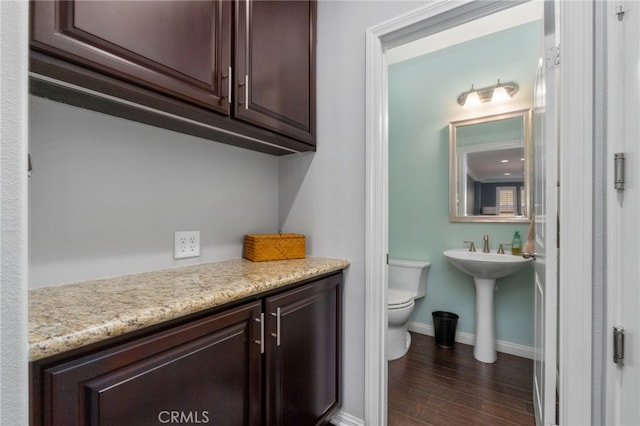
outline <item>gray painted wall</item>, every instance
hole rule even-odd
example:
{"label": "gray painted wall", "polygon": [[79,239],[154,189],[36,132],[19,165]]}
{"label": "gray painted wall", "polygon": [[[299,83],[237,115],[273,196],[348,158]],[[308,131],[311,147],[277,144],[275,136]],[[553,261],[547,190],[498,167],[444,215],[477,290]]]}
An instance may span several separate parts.
{"label": "gray painted wall", "polygon": [[308,247],[312,254],[347,258],[353,263],[347,271],[344,291],[345,301],[344,378],[344,412],[362,420],[364,416],[364,302],[366,290],[364,256],[365,189],[365,30],[370,27],[414,9],[425,3],[418,2],[391,2],[321,1],[318,5],[317,81],[318,149],[316,153],[289,156],[280,158],[279,200],[279,223],[287,231],[302,232],[311,236]]}
{"label": "gray painted wall", "polygon": [[[32,288],[224,259],[241,256],[244,233],[277,232],[278,162],[276,157],[254,152],[31,96],[30,101],[30,146],[34,170],[29,182],[30,198],[30,284]],[[174,231],[200,230],[201,256],[197,258],[173,260]]]}
{"label": "gray painted wall", "polygon": [[0,108],[0,338],[0,425],[24,425],[28,424],[27,286],[27,179],[26,174],[27,128],[28,14],[28,3],[1,1],[0,6],[0,100],[2,104]]}

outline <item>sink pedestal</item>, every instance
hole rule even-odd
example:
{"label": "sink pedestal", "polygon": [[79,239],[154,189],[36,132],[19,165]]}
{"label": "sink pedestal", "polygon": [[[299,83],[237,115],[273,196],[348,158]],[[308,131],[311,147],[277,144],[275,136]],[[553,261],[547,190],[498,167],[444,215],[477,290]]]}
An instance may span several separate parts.
{"label": "sink pedestal", "polygon": [[475,309],[475,333],[474,358],[482,362],[489,363],[495,362],[497,358],[495,327],[495,309],[494,305],[495,279],[474,278],[476,292]]}
{"label": "sink pedestal", "polygon": [[474,357],[481,362],[492,363],[497,360],[495,324],[495,303],[494,296],[496,280],[507,276],[525,267],[532,259],[525,259],[520,256],[492,253],[481,253],[471,252],[465,249],[452,249],[444,251],[445,257],[456,267],[462,271],[474,277],[476,291],[475,312],[475,321],[476,335],[474,349]]}

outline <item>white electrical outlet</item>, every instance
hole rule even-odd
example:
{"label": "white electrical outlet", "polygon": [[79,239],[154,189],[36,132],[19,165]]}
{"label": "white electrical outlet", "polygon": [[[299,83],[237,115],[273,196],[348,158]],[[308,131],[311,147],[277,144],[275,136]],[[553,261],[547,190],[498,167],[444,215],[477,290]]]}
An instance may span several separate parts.
{"label": "white electrical outlet", "polygon": [[196,257],[200,256],[200,231],[181,231],[175,232],[174,247],[174,259]]}

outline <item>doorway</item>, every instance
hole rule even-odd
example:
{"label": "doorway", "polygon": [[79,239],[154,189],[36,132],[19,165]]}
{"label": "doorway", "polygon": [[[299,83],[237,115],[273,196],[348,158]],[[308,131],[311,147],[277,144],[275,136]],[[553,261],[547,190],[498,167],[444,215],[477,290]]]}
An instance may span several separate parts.
{"label": "doorway", "polygon": [[[430,261],[426,298],[417,300],[409,326],[410,331],[433,335],[431,312],[444,310],[459,314],[457,341],[474,345],[477,324],[474,319],[476,295],[472,277],[456,269],[441,253],[447,249],[462,248],[464,240],[472,240],[480,252],[484,234],[489,235],[488,248],[495,253],[501,243],[507,252],[515,230],[526,238],[531,212],[517,210],[517,188],[527,185],[523,202],[533,192],[530,111],[534,104],[534,84],[541,52],[543,3],[529,2],[458,26],[388,51],[389,156],[389,256],[393,258]],[[498,351],[532,359],[534,355],[534,274],[531,267],[500,280],[495,295],[495,337]],[[519,89],[502,102],[491,101],[497,79]],[[460,100],[473,84],[485,101],[478,106],[468,107]],[[397,370],[395,361],[389,364],[389,421],[395,409],[391,383],[398,382],[391,372]],[[463,386],[455,389],[463,395],[467,389]],[[527,401],[532,406],[533,399],[530,393]],[[472,356],[469,367],[474,368]]]}
{"label": "doorway", "polygon": [[[591,423],[591,329],[590,325],[591,303],[590,287],[582,284],[591,281],[591,272],[580,266],[591,262],[590,248],[592,217],[588,214],[591,198],[585,195],[591,193],[591,150],[586,151],[580,141],[592,141],[591,127],[592,89],[591,85],[592,49],[591,40],[593,16],[589,4],[576,1],[558,4],[557,13],[559,36],[568,52],[559,80],[559,92],[564,102],[560,109],[558,119],[563,125],[559,134],[563,143],[560,149],[560,178],[565,184],[559,200],[561,209],[569,201],[574,202],[572,210],[580,206],[578,215],[566,216],[560,215],[560,238],[581,244],[582,250],[568,253],[561,258],[559,278],[564,287],[560,289],[560,314],[558,327],[561,335],[559,354],[560,399],[564,402],[560,409],[560,423]],[[387,76],[385,50],[439,32],[463,22],[467,22],[513,6],[513,2],[468,2],[452,4],[444,1],[435,1],[419,10],[367,30],[367,68],[366,91],[367,116],[366,191],[367,195],[365,261],[366,281],[370,283],[365,302],[366,345],[365,352],[365,424],[385,424],[387,405],[387,370],[384,347],[387,318],[377,313],[386,311],[386,270],[385,261],[388,250],[388,180]],[[568,279],[568,272],[580,269],[578,281]],[[568,155],[573,151],[582,153],[578,158]],[[577,194],[583,195],[581,199],[575,199]]]}

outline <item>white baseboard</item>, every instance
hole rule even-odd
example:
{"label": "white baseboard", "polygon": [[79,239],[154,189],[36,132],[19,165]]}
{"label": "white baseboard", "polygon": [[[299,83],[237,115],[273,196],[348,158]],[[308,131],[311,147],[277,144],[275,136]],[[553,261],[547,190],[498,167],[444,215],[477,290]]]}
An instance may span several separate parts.
{"label": "white baseboard", "polygon": [[[527,346],[499,340],[496,343],[496,348],[498,352],[509,354],[529,359],[534,359],[534,348]],[[433,326],[425,324],[413,322],[409,322],[408,327],[409,331],[425,335],[433,336],[435,335]],[[456,331],[455,341],[463,344],[474,345],[475,341],[475,335],[473,334]]]}
{"label": "white baseboard", "polygon": [[331,419],[331,424],[335,426],[364,426],[364,421],[341,410]]}

